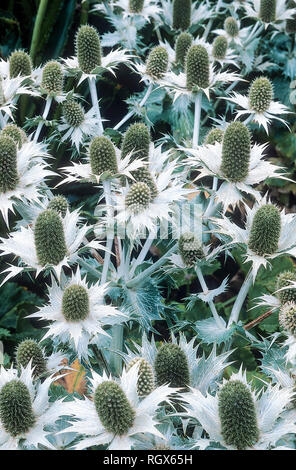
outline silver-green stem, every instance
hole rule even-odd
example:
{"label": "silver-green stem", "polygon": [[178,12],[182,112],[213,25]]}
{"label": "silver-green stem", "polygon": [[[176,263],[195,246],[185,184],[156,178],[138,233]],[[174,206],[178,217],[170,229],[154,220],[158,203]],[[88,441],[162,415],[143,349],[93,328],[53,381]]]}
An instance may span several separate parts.
{"label": "silver-green stem", "polygon": [[199,139],[200,127],[201,107],[202,97],[202,93],[200,90],[196,95],[195,99],[195,103],[194,122],[193,141],[193,148],[197,148],[198,147]]}
{"label": "silver-green stem", "polygon": [[42,117],[43,120],[39,122],[39,123],[34,136],[34,143],[36,143],[37,142],[41,131],[45,120],[46,120],[49,113],[52,101],[52,97],[47,97],[44,111]]}
{"label": "silver-green stem", "polygon": [[237,323],[239,318],[240,312],[243,304],[246,298],[253,281],[253,278],[252,269],[250,269],[242,285],[235,302],[232,309],[228,323],[228,328],[233,323]]}
{"label": "silver-green stem", "polygon": [[[224,327],[223,323],[217,312],[216,308],[213,301],[212,300],[208,302],[210,309],[218,327]],[[198,267],[195,268],[198,279],[202,288],[204,294],[207,294],[208,290],[204,277],[200,268]]]}
{"label": "silver-green stem", "polygon": [[[135,114],[135,110],[131,110],[133,111],[128,112],[124,118],[114,127],[114,130],[117,130]],[[153,85],[154,84],[150,83],[144,96],[139,105],[140,108],[145,105],[145,104],[149,97],[153,89]]]}
{"label": "silver-green stem", "polygon": [[96,115],[98,122],[98,135],[100,136],[102,135],[104,131],[100,110],[97,93],[96,84],[96,79],[94,75],[93,77],[89,77],[89,86],[91,97],[92,105],[95,109]]}

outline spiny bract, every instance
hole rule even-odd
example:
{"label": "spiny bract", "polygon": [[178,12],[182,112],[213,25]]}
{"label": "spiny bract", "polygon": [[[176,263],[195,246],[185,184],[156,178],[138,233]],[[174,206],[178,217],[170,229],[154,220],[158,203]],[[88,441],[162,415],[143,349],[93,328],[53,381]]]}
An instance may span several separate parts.
{"label": "spiny bract", "polygon": [[[276,285],[276,291],[285,287],[291,286],[291,282],[289,281],[293,281],[296,282],[296,272],[294,271],[284,271],[278,275]],[[281,304],[283,304],[291,301],[296,302],[296,288],[289,288],[276,293],[277,298],[280,300]]]}
{"label": "spiny bract", "polygon": [[154,388],[154,375],[152,367],[145,359],[140,357],[135,357],[127,366],[127,372],[134,365],[137,363],[140,363],[138,371],[138,376],[137,387],[138,395],[142,397],[146,396],[152,392]]}
{"label": "spiny bract", "polygon": [[63,72],[61,64],[56,61],[49,61],[44,67],[42,73],[42,77],[41,88],[49,95],[57,95],[62,93],[63,87]]}
{"label": "spiny bract", "polygon": [[91,142],[89,152],[90,156],[91,170],[94,175],[100,175],[105,172],[111,175],[115,175],[118,171],[116,153],[115,148],[111,140],[106,137],[95,137]]}
{"label": "spiny bract", "polygon": [[263,22],[268,23],[275,21],[276,17],[276,0],[260,0],[259,18],[263,21]]}
{"label": "spiny bract", "polygon": [[27,137],[25,132],[21,128],[14,124],[7,124],[2,130],[0,134],[2,136],[7,136],[13,139],[13,140],[19,148],[26,142],[27,142]]}
{"label": "spiny bract", "polygon": [[9,191],[13,191],[16,187],[19,180],[17,169],[17,148],[16,144],[12,138],[4,135],[0,135],[0,192],[5,193]]}
{"label": "spiny bract", "polygon": [[58,213],[55,210],[47,209],[39,214],[36,220],[34,232],[35,244],[38,261],[41,266],[50,265],[56,266],[63,260],[67,253],[65,238],[62,220]]}
{"label": "spiny bract", "polygon": [[188,362],[187,358],[183,350],[176,344],[166,343],[159,350],[156,356],[154,366],[156,377],[156,381],[158,386],[166,384],[170,384],[171,387],[187,387],[190,382],[190,376]]}
{"label": "spiny bract", "polygon": [[197,88],[208,88],[210,84],[210,71],[209,56],[207,51],[204,46],[198,45],[192,45],[188,51],[186,58],[186,71],[187,89],[194,92]]}
{"label": "spiny bract", "polygon": [[127,434],[129,429],[134,425],[135,413],[121,387],[116,383],[112,381],[106,381],[97,386],[94,396],[94,404],[99,417],[104,427],[109,432],[121,436]]}
{"label": "spiny bract", "polygon": [[176,63],[177,63],[181,64],[184,68],[187,53],[192,44],[193,40],[193,36],[190,33],[186,32],[182,32],[178,37],[175,44],[175,53],[176,59],[175,57]]}
{"label": "spiny bract", "polygon": [[173,0],[173,27],[174,29],[178,29],[185,30],[189,28],[191,24],[191,16],[192,4],[192,0]]}
{"label": "spiny bract", "polygon": [[73,100],[68,100],[63,103],[63,114],[66,122],[72,127],[79,127],[83,122],[85,117],[83,108],[82,107],[77,101]]}
{"label": "spiny bract", "polygon": [[226,32],[227,32],[229,36],[233,37],[233,38],[237,36],[239,32],[239,29],[237,21],[232,17],[227,17],[224,23],[224,28]]}
{"label": "spiny bract", "polygon": [[222,143],[224,134],[224,132],[223,130],[218,128],[215,128],[210,131],[209,132],[206,137],[205,142],[206,145],[212,145],[216,143]]}
{"label": "spiny bract", "polygon": [[248,244],[250,249],[260,256],[272,254],[277,250],[281,231],[281,218],[279,210],[271,204],[266,204],[258,209],[254,216],[250,231],[249,242]]}
{"label": "spiny bract", "polygon": [[32,70],[32,66],[30,57],[26,52],[22,51],[16,51],[11,54],[11,55],[9,59],[9,68],[10,78],[14,78],[18,76],[27,76],[31,75]]}
{"label": "spiny bract", "polygon": [[77,33],[76,40],[76,50],[79,66],[84,73],[89,74],[97,67],[101,65],[101,50],[100,39],[97,30],[93,27],[88,25],[84,25],[79,28]]}
{"label": "spiny bract", "polygon": [[169,58],[168,57],[168,53],[164,47],[160,46],[155,46],[151,51],[148,56],[146,64],[146,73],[156,80],[162,78],[166,72],[168,67]]}
{"label": "spiny bract", "polygon": [[141,123],[135,123],[130,126],[127,130],[124,136],[121,152],[122,152],[122,159],[129,154],[131,154],[131,160],[140,159],[145,159],[147,162],[149,157],[150,139],[150,133],[148,128],[145,124]]}
{"label": "spiny bract", "polygon": [[63,294],[62,303],[62,313],[65,319],[70,322],[79,322],[84,320],[88,317],[89,313],[89,298],[87,290],[82,285],[78,285],[74,284],[66,288]]}
{"label": "spiny bract", "polygon": [[286,302],[281,308],[279,314],[279,323],[282,328],[288,333],[295,335],[296,333],[296,303],[292,302]]}
{"label": "spiny bract", "polygon": [[127,194],[125,199],[125,203],[126,207],[130,209],[133,213],[137,214],[144,210],[148,208],[151,200],[151,195],[149,187],[146,183],[142,182],[133,183]]}
{"label": "spiny bract", "polygon": [[141,13],[143,9],[145,0],[129,0],[129,10],[133,13]]}
{"label": "spiny bract", "polygon": [[222,159],[221,170],[227,179],[233,182],[239,182],[244,180],[248,174],[249,170],[250,153],[251,149],[250,133],[245,125],[238,121],[230,124],[227,128],[224,134],[222,148]]}
{"label": "spiny bract", "polygon": [[198,239],[193,233],[189,232],[185,232],[180,236],[178,244],[180,254],[185,265],[189,267],[193,267],[196,264],[197,260],[203,258],[204,255],[202,250],[200,241]]}
{"label": "spiny bract", "polygon": [[226,37],[222,36],[218,36],[215,40],[213,44],[213,56],[215,59],[222,60],[225,58],[228,46],[228,43]]}
{"label": "spiny bract", "polygon": [[249,92],[249,98],[251,109],[258,113],[262,113],[267,111],[273,98],[273,88],[272,84],[268,78],[264,77],[260,77],[255,79],[251,85]]}
{"label": "spiny bract", "polygon": [[63,217],[65,217],[68,207],[69,207],[67,199],[64,196],[60,195],[52,198],[47,207],[47,209],[50,209],[55,211],[61,215]]}
{"label": "spiny bract", "polygon": [[32,365],[33,373],[34,377],[39,377],[47,371],[46,361],[41,347],[40,347],[36,341],[28,339],[21,342],[18,346],[16,354],[17,364],[20,368],[21,365],[24,369],[32,359],[31,367]]}
{"label": "spiny bract", "polygon": [[221,423],[221,432],[226,444],[234,446],[239,450],[243,450],[254,445],[258,441],[259,435],[255,406],[251,392],[243,382],[237,380],[235,381],[230,381],[221,388],[218,399],[219,415]]}
{"label": "spiny bract", "polygon": [[10,434],[13,438],[27,433],[34,424],[35,420],[30,394],[26,385],[19,380],[15,379],[8,382],[1,388],[0,395],[0,417],[1,423],[6,432]]}

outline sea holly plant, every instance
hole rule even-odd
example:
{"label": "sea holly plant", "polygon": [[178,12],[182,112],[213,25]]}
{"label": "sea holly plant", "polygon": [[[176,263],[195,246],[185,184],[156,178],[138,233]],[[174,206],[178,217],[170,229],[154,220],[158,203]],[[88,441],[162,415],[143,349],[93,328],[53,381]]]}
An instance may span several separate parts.
{"label": "sea holly plant", "polygon": [[269,1],[117,0],[113,1],[63,2],[61,15],[55,2],[36,2],[27,26],[20,18],[20,36],[16,42],[10,30],[0,36],[8,41],[1,45],[0,80],[0,345],[0,449],[15,450],[172,450],[276,450],[296,448],[295,382],[296,372],[296,326],[295,105],[293,95],[296,2],[283,0]]}

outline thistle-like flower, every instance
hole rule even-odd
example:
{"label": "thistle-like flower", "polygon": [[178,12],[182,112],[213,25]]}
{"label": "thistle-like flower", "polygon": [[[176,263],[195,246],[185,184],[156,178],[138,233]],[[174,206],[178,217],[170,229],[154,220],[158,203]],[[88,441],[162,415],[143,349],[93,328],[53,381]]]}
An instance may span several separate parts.
{"label": "thistle-like flower", "polygon": [[14,51],[9,58],[9,68],[10,78],[15,78],[19,76],[23,77],[30,76],[32,71],[32,65],[30,57],[26,52],[22,51]]}
{"label": "thistle-like flower", "polygon": [[196,262],[200,259],[204,257],[204,253],[202,249],[200,239],[191,232],[184,232],[180,237],[178,243],[179,250],[182,260],[187,267],[191,267],[195,266]]}
{"label": "thistle-like flower", "polygon": [[190,33],[186,32],[182,32],[177,38],[175,45],[175,59],[176,63],[181,64],[183,68],[185,66],[185,62],[186,56],[193,42],[193,37]]}
{"label": "thistle-like flower", "polygon": [[60,63],[56,61],[50,61],[43,67],[42,74],[41,87],[41,91],[48,96],[58,96],[62,94],[63,90],[63,71],[62,67]]}
{"label": "thistle-like flower", "polygon": [[296,303],[292,302],[286,302],[281,308],[279,314],[279,323],[285,332],[291,335],[295,336],[296,334]]}
{"label": "thistle-like flower", "polygon": [[275,28],[279,29],[286,20],[292,19],[294,14],[296,13],[296,7],[289,8],[287,0],[251,0],[243,6],[244,7],[248,16],[253,17],[259,20],[264,24],[266,29],[270,24]]}
{"label": "thistle-like flower", "polygon": [[7,124],[1,131],[0,136],[6,136],[11,138],[15,143],[16,144],[18,149],[20,149],[24,143],[28,142],[28,139],[24,130],[14,124]]}
{"label": "thistle-like flower", "polygon": [[152,79],[159,80],[164,76],[167,71],[169,59],[168,58],[168,54],[165,48],[161,46],[157,46],[151,50],[147,59],[146,66],[146,74],[151,75]]}
{"label": "thistle-like flower", "polygon": [[49,374],[50,373],[56,373],[60,369],[65,367],[61,363],[65,356],[59,352],[54,353],[49,356],[47,356],[43,348],[34,340],[30,339],[26,339],[19,343],[16,352],[16,360],[18,368],[21,369],[21,367],[26,368],[29,363],[30,363],[32,369],[32,373],[34,378],[39,378]]}
{"label": "thistle-like flower", "polygon": [[211,17],[213,13],[213,9],[209,7],[209,3],[202,1],[203,2],[198,2],[190,0],[161,0],[162,9],[161,14],[163,22],[171,28],[179,30],[188,30],[191,26],[191,25],[195,27],[199,24],[203,24]]}
{"label": "thistle-like flower", "polygon": [[175,29],[188,30],[191,25],[192,0],[173,0],[173,28]]}

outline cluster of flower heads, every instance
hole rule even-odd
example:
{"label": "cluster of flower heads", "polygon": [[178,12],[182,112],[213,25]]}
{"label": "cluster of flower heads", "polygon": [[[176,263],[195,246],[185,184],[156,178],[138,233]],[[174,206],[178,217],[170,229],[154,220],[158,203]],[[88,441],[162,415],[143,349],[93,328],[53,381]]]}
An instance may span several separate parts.
{"label": "cluster of flower heads", "polygon": [[[275,258],[285,255],[296,258],[296,216],[276,206],[258,186],[268,178],[289,180],[287,170],[267,159],[267,144],[257,144],[255,131],[262,131],[266,138],[274,122],[288,126],[282,116],[292,112],[279,102],[267,72],[270,64],[262,56],[253,61],[259,72],[243,95],[233,90],[238,85],[244,87],[248,80],[240,54],[268,31],[292,31],[296,13],[296,2],[257,0],[222,2],[179,0],[116,0],[95,5],[93,11],[107,18],[115,30],[100,37],[94,26],[80,25],[75,38],[75,56],[48,62],[35,69],[26,51],[16,51],[0,64],[0,210],[8,232],[0,240],[0,254],[6,262],[1,283],[30,272],[47,290],[47,301],[27,317],[41,323],[42,337],[40,342],[28,337],[19,343],[10,368],[0,367],[0,449],[216,449],[270,449],[293,448],[296,429],[295,397],[296,339],[296,271],[285,271],[279,274],[273,295],[263,294],[257,304],[278,312],[280,326],[287,338],[282,346],[287,369],[269,368],[261,389],[256,389],[241,365],[232,361],[232,332],[241,326],[239,319],[240,310],[259,269],[268,269]],[[143,334],[143,329],[155,331],[153,321],[166,319],[158,279],[151,275],[158,270],[159,278],[165,273],[196,273],[202,292],[191,295],[190,301],[201,300],[212,316],[195,324],[196,336],[189,340],[187,334],[172,335],[169,341],[155,341],[153,334]],[[139,75],[145,93],[109,134],[106,130],[97,91],[101,76],[115,72],[123,64]],[[218,288],[210,290],[204,279],[203,268],[209,268],[222,254],[228,256],[233,248],[239,248],[250,270],[233,306],[228,323],[216,308],[214,299],[228,288],[227,276]],[[187,113],[193,106],[192,139],[182,139],[172,147],[169,135],[153,142],[154,128],[144,109],[153,94],[160,91],[170,100],[172,110]],[[80,182],[95,191],[96,207],[89,223],[81,207],[72,208],[67,199],[54,191]],[[34,119],[35,130],[22,129],[15,122],[21,94],[44,100],[43,113]],[[59,385],[74,371],[70,363],[76,358],[87,375],[83,395],[65,393],[53,400]],[[231,112],[231,118],[216,119],[200,144],[201,116],[218,96]],[[59,168],[51,154],[51,143],[57,140],[71,149],[72,162]],[[195,182],[207,178],[213,180],[192,228],[191,201],[206,190]],[[150,249],[154,241],[161,241],[164,231],[171,237],[164,255],[153,263]],[[141,32],[148,22],[153,23],[158,43],[148,51],[143,46]],[[140,334],[136,339],[124,342],[124,330],[134,331],[135,323]],[[90,96],[90,103],[76,91],[84,80]],[[238,225],[232,221],[231,215],[238,207],[245,218]],[[61,110],[60,121],[49,120],[52,105]],[[66,93],[64,83],[67,77],[74,79],[75,87]],[[207,356],[202,350],[199,339],[212,346]],[[218,29],[211,27],[219,15],[224,18]],[[256,23],[243,27],[245,14]],[[121,46],[104,55],[103,47]],[[133,117],[137,118],[120,133],[120,128]],[[151,298],[158,299],[161,306],[156,310]],[[246,340],[255,341],[255,337],[244,332]],[[185,219],[180,232],[180,210]],[[217,243],[215,249],[211,244],[211,236]]]}

